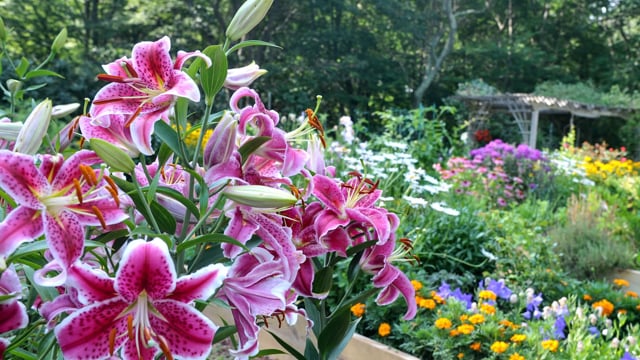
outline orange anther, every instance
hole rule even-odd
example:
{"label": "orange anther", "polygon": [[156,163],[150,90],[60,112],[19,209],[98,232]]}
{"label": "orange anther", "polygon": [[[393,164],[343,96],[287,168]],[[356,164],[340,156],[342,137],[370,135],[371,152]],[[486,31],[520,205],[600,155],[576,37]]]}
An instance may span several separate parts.
{"label": "orange anther", "polygon": [[93,205],[91,208],[93,212],[96,216],[100,222],[101,226],[105,229],[107,228],[107,225],[103,215],[100,211],[97,206]]}
{"label": "orange anther", "polygon": [[173,360],[173,357],[169,348],[167,341],[163,336],[159,335],[157,341],[158,339],[159,346],[166,358],[166,360]]}
{"label": "orange anther", "polygon": [[133,316],[134,315],[130,314],[129,315],[127,318],[127,332],[129,340],[132,341],[134,340],[133,323]]}
{"label": "orange anther", "polygon": [[115,346],[116,330],[117,332],[116,328],[112,328],[109,334],[109,352],[110,356],[113,356],[115,350]]}
{"label": "orange anther", "polygon": [[[142,110],[142,106],[139,106],[136,110],[126,122],[124,125],[125,128],[129,128],[131,124],[140,114]],[[95,104],[95,101],[94,102]]]}
{"label": "orange anther", "polygon": [[83,199],[81,187],[80,183],[75,177],[73,180],[74,188],[75,186],[76,195],[80,204],[83,204]]}

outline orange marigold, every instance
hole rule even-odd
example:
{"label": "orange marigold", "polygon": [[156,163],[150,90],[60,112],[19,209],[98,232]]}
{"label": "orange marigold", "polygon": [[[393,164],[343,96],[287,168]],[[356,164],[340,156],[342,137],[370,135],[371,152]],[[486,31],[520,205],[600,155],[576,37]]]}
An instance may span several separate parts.
{"label": "orange marigold", "polygon": [[464,353],[459,353],[457,356],[458,359],[460,359],[464,358]]}
{"label": "orange marigold", "polygon": [[439,304],[444,304],[445,302],[445,300],[434,291],[431,291],[430,295],[434,300],[435,301]]}
{"label": "orange marigold", "polygon": [[492,351],[499,354],[503,353],[508,349],[509,345],[508,343],[501,341],[497,341],[493,343],[490,348],[491,350]]}
{"label": "orange marigold", "polygon": [[478,296],[480,299],[491,300],[495,301],[497,298],[497,296],[493,291],[489,290],[481,290]]}
{"label": "orange marigold", "polygon": [[616,278],[614,280],[613,278],[613,282],[616,286],[623,287],[629,287],[630,285],[628,281],[624,279]]}
{"label": "orange marigold", "polygon": [[547,340],[543,340],[541,343],[541,345],[543,349],[548,350],[552,352],[556,352],[558,349],[559,345],[559,341],[554,339],[551,339]]}
{"label": "orange marigold", "polygon": [[636,298],[638,297],[638,294],[636,292],[629,290],[625,292],[625,295],[629,297]]}
{"label": "orange marigold", "polygon": [[592,304],[592,308],[594,309],[601,308],[602,314],[604,316],[608,316],[612,313],[614,309],[614,305],[606,299],[602,299],[602,300],[596,302]]}
{"label": "orange marigold", "polygon": [[361,303],[357,303],[351,307],[350,310],[354,316],[358,317],[362,317],[365,312],[366,306],[365,304]]}
{"label": "orange marigold", "polygon": [[584,294],[583,296],[583,300],[587,301],[591,301],[592,299],[592,297],[588,294]]}
{"label": "orange marigold", "polygon": [[391,326],[387,323],[381,323],[379,326],[378,330],[378,334],[382,337],[384,337],[388,336],[391,332]]}
{"label": "orange marigold", "polygon": [[517,353],[515,353],[510,355],[509,360],[525,360],[524,356],[521,355]]}
{"label": "orange marigold", "polygon": [[449,334],[450,337],[455,337],[461,334],[460,333],[457,329],[456,329],[454,329],[450,331]]}
{"label": "orange marigold", "polygon": [[420,281],[416,280],[411,280],[411,283],[414,288],[416,292],[422,289],[423,285]]}
{"label": "orange marigold", "polygon": [[511,342],[518,343],[522,342],[526,339],[526,335],[524,334],[515,334],[510,338]]}
{"label": "orange marigold", "polygon": [[464,314],[459,317],[459,318],[461,322],[464,322],[470,317],[466,314]]}
{"label": "orange marigold", "polygon": [[447,318],[440,318],[436,320],[434,324],[437,328],[442,329],[447,329],[451,328],[452,324],[452,322]]}
{"label": "orange marigold", "polygon": [[457,327],[457,329],[461,334],[465,334],[466,335],[471,334],[474,330],[474,326],[470,324],[462,324]]}
{"label": "orange marigold", "polygon": [[485,320],[484,316],[481,314],[475,314],[469,317],[469,322],[473,324],[480,324],[484,322]]}
{"label": "orange marigold", "polygon": [[474,342],[469,346],[471,350],[476,351],[480,351],[481,349],[481,343],[479,342]]}
{"label": "orange marigold", "polygon": [[495,314],[496,310],[495,307],[489,304],[484,303],[480,305],[480,311],[486,314],[493,315],[491,314]]}
{"label": "orange marigold", "polygon": [[432,299],[426,299],[422,298],[418,303],[418,306],[422,308],[425,308],[429,310],[433,310],[436,306],[436,304],[434,300]]}

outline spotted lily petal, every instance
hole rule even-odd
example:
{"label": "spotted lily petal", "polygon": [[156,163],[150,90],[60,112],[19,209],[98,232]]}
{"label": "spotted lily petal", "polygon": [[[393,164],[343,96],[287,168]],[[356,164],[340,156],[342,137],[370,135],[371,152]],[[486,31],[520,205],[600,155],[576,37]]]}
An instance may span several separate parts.
{"label": "spotted lily petal", "polygon": [[33,157],[29,155],[16,153],[6,150],[0,150],[0,187],[18,203],[27,207],[34,209],[38,209],[42,207],[34,192],[44,192],[50,190],[50,185],[45,176],[37,168]]}
{"label": "spotted lily petal", "polygon": [[212,296],[221,285],[227,274],[227,268],[221,264],[211,264],[191,274],[180,277],[177,281],[176,286],[169,298],[177,300],[185,303],[189,303],[196,299],[200,299],[205,300]]}
{"label": "spotted lily petal", "polygon": [[10,212],[4,220],[0,224],[0,234],[2,234],[2,238],[0,238],[0,257],[7,257],[17,249],[20,244],[32,241],[44,233],[44,227],[42,221],[34,221],[34,218],[39,218],[38,210],[34,210],[23,206],[19,206]]}

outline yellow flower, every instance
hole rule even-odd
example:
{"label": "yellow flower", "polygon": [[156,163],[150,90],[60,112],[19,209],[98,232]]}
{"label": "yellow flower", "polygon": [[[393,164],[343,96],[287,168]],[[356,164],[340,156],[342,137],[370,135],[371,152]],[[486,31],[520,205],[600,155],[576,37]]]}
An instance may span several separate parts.
{"label": "yellow flower", "polygon": [[596,302],[592,304],[592,308],[594,309],[601,308],[602,314],[604,316],[608,316],[612,313],[614,309],[614,305],[606,299],[602,299],[602,300]]}
{"label": "yellow flower", "polygon": [[417,280],[411,280],[411,283],[414,288],[416,292],[420,290],[423,286],[421,282]]}
{"label": "yellow flower", "polygon": [[493,343],[490,348],[491,350],[492,351],[498,354],[504,353],[504,352],[508,349],[509,345],[508,343],[501,341],[497,341]]}
{"label": "yellow flower", "polygon": [[541,343],[541,345],[543,349],[548,350],[552,352],[556,352],[558,350],[559,344],[558,340],[550,339],[548,340],[543,340]]}
{"label": "yellow flower", "polygon": [[481,299],[487,300],[491,300],[495,301],[497,298],[496,294],[492,291],[488,290],[481,290],[479,293],[478,297]]}
{"label": "yellow flower", "polygon": [[638,297],[638,294],[635,292],[630,290],[625,292],[625,295],[629,297],[636,298]]}
{"label": "yellow flower", "polygon": [[459,326],[458,325],[457,329],[461,334],[465,334],[466,335],[471,334],[474,330],[474,326],[470,324],[463,324]]}
{"label": "yellow flower", "polygon": [[425,309],[431,310],[435,308],[436,306],[436,304],[434,300],[432,299],[426,299],[422,298],[418,303],[418,306],[422,308],[427,308]]}
{"label": "yellow flower", "polygon": [[487,314],[491,315],[496,313],[495,307],[489,304],[484,303],[480,305],[480,311],[486,314]]}
{"label": "yellow flower", "polygon": [[458,359],[460,359],[464,358],[464,353],[459,353],[457,356]]}
{"label": "yellow flower", "polygon": [[485,320],[484,316],[481,314],[475,314],[469,317],[469,322],[471,322],[473,324],[480,324],[484,322]]}
{"label": "yellow flower", "polygon": [[518,343],[522,342],[526,339],[526,335],[524,334],[515,334],[510,338],[511,342]]}
{"label": "yellow flower", "polygon": [[451,328],[452,324],[452,322],[447,318],[440,318],[436,320],[434,324],[438,329],[447,329]]}
{"label": "yellow flower", "polygon": [[509,360],[525,360],[524,356],[521,355],[517,353],[513,353],[515,354],[510,355]]}
{"label": "yellow flower", "polygon": [[391,326],[387,323],[381,323],[379,326],[378,330],[378,334],[382,337],[384,337],[388,336],[391,332]]}
{"label": "yellow flower", "polygon": [[629,287],[630,285],[628,281],[624,279],[621,279],[617,278],[613,280],[613,282],[616,286],[623,287]]}
{"label": "yellow flower", "polygon": [[471,350],[476,351],[480,351],[481,349],[481,343],[479,342],[474,342],[469,346]]}
{"label": "yellow flower", "polygon": [[439,304],[444,304],[445,302],[445,300],[434,291],[433,290],[430,294],[433,299]]}
{"label": "yellow flower", "polygon": [[460,333],[457,329],[454,329],[449,332],[450,337],[455,337],[461,334]]}
{"label": "yellow flower", "polygon": [[459,318],[461,322],[463,322],[468,321],[466,320],[470,317],[466,314],[464,314],[459,317]]}
{"label": "yellow flower", "polygon": [[362,317],[365,312],[366,306],[365,304],[361,303],[357,303],[350,308],[350,309],[353,315],[357,317]]}

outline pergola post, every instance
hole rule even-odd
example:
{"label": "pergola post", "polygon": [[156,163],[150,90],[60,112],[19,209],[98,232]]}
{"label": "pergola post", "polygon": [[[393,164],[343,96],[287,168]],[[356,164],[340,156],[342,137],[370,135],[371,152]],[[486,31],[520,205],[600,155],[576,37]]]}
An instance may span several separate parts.
{"label": "pergola post", "polygon": [[536,148],[537,136],[538,125],[539,119],[539,109],[534,108],[534,109],[531,115],[530,131],[529,136],[529,147],[533,148],[534,149]]}

